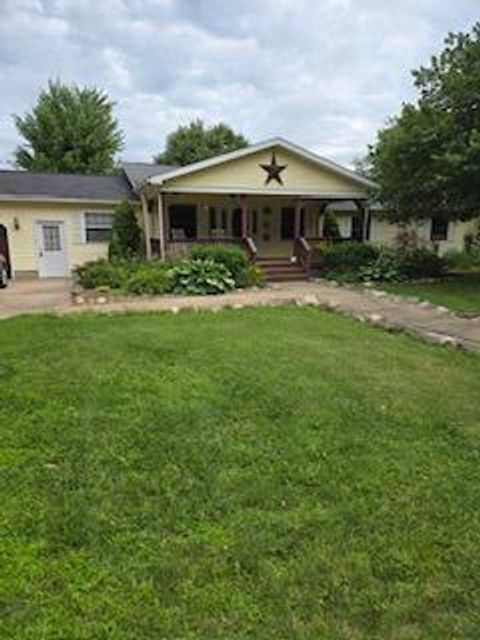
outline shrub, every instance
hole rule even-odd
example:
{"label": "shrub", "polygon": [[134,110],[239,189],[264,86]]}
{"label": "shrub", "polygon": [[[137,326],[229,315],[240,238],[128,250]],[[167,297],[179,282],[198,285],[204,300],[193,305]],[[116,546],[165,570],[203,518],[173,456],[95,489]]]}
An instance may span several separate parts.
{"label": "shrub", "polygon": [[402,269],[401,259],[397,252],[387,249],[383,249],[376,259],[370,264],[359,268],[358,273],[358,279],[364,281],[368,281],[399,282],[406,279]]}
{"label": "shrub", "polygon": [[132,264],[125,261],[109,261],[102,259],[96,261],[92,261],[76,268],[75,271],[79,284],[86,289],[93,289],[101,286],[116,289],[121,288],[127,280],[132,270]]}
{"label": "shrub", "polygon": [[335,215],[331,212],[327,210],[324,215],[323,230],[323,236],[328,239],[339,239],[341,236],[338,223]]}
{"label": "shrub", "polygon": [[454,269],[467,271],[480,268],[480,248],[472,246],[470,246],[468,250],[463,251],[455,250],[450,250],[444,255],[444,259],[447,265],[450,269]]}
{"label": "shrub", "polygon": [[177,294],[200,295],[224,293],[235,289],[235,282],[231,273],[224,264],[212,260],[188,259],[180,262],[171,268],[170,273],[172,280],[172,291]]}
{"label": "shrub", "polygon": [[199,245],[194,247],[191,252],[191,258],[195,260],[209,260],[225,266],[232,276],[237,286],[245,286],[240,282],[244,282],[246,278],[246,271],[249,267],[249,263],[245,252],[239,247],[224,245],[207,245],[203,246]]}
{"label": "shrub", "polygon": [[109,247],[109,259],[130,259],[142,255],[142,244],[141,246],[142,233],[136,218],[134,206],[125,199],[115,208],[115,215],[113,220],[112,235]]}
{"label": "shrub", "polygon": [[240,278],[236,283],[237,286],[242,288],[255,287],[261,287],[265,286],[266,282],[265,275],[264,271],[260,267],[253,265],[249,265],[244,271]]}
{"label": "shrub", "polygon": [[127,293],[155,295],[169,293],[172,289],[172,281],[171,266],[165,263],[142,263],[140,267],[130,275],[123,288]]}
{"label": "shrub", "polygon": [[433,277],[438,277],[442,275],[446,272],[447,265],[444,259],[429,249],[423,248],[417,248],[411,250],[401,251],[397,252],[400,262],[402,274],[408,279],[424,278]]}
{"label": "shrub", "polygon": [[349,272],[370,264],[379,256],[379,249],[373,245],[368,243],[354,242],[342,242],[328,246],[320,250],[320,261],[322,270],[340,272],[344,271]]}

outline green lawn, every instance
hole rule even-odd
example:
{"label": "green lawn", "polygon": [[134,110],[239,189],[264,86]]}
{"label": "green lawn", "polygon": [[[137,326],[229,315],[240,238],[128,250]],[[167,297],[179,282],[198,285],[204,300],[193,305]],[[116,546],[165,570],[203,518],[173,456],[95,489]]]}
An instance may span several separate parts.
{"label": "green lawn", "polygon": [[476,273],[462,276],[454,280],[432,283],[409,283],[385,285],[381,287],[390,292],[410,296],[415,296],[431,302],[435,304],[447,307],[453,310],[465,313],[476,313],[480,314],[480,274]]}
{"label": "green lawn", "polygon": [[278,639],[478,639],[480,635],[480,357],[422,343],[312,308],[283,307],[207,313],[21,318],[0,322],[0,638],[9,640]]}

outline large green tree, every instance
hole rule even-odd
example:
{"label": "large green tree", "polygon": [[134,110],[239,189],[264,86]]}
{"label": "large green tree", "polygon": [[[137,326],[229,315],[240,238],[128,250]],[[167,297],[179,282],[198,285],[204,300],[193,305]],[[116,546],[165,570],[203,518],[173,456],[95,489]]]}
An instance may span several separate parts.
{"label": "large green tree", "polygon": [[187,126],[181,126],[167,136],[166,150],[155,157],[155,162],[182,166],[224,153],[242,148],[248,145],[248,141],[242,134],[236,133],[228,126],[222,123],[206,128],[202,120],[195,120]]}
{"label": "large green tree", "polygon": [[478,215],[480,210],[480,22],[469,33],[449,34],[445,41],[445,49],[437,56],[432,57],[430,65],[412,72],[419,95],[417,103],[404,105],[399,116],[391,120],[386,128],[380,131],[376,142],[370,149],[372,176],[381,186],[380,198],[385,205],[390,219],[397,221],[408,221],[434,215],[448,219],[468,219]]}
{"label": "large green tree", "polygon": [[26,142],[16,149],[16,162],[19,167],[29,170],[94,174],[109,174],[115,170],[115,157],[123,145],[123,137],[113,113],[114,105],[107,95],[96,88],[64,84],[59,81],[50,81],[47,88],[41,91],[36,104],[32,111],[24,116],[14,116],[16,127]]}

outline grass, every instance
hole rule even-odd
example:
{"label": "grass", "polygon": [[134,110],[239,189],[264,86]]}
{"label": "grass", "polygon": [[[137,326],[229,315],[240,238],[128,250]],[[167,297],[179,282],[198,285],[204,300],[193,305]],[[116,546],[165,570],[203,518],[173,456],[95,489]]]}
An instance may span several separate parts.
{"label": "grass", "polygon": [[295,307],[170,315],[81,316],[65,318],[23,317],[0,323],[0,638],[28,640],[245,639],[472,639],[480,637],[480,397],[480,357],[428,345],[314,309]]}
{"label": "grass", "polygon": [[382,285],[385,290],[395,293],[410,296],[415,296],[431,302],[438,305],[444,306],[458,312],[471,314],[476,313],[480,314],[480,273],[473,273],[460,276],[454,279],[430,283],[409,283]]}

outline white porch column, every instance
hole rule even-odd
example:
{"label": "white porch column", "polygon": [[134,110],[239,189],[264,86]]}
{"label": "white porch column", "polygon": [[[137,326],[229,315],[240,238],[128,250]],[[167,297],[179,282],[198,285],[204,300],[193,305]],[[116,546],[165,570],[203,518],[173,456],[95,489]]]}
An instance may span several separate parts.
{"label": "white porch column", "polygon": [[141,198],[143,218],[144,231],[145,243],[145,251],[147,260],[151,260],[152,255],[151,246],[151,231],[149,214],[148,207],[148,201],[145,194],[141,194]]}
{"label": "white porch column", "polygon": [[157,198],[158,206],[157,208],[158,212],[159,241],[160,249],[160,258],[163,262],[166,257],[165,231],[164,216],[164,197],[162,193],[159,193]]}

